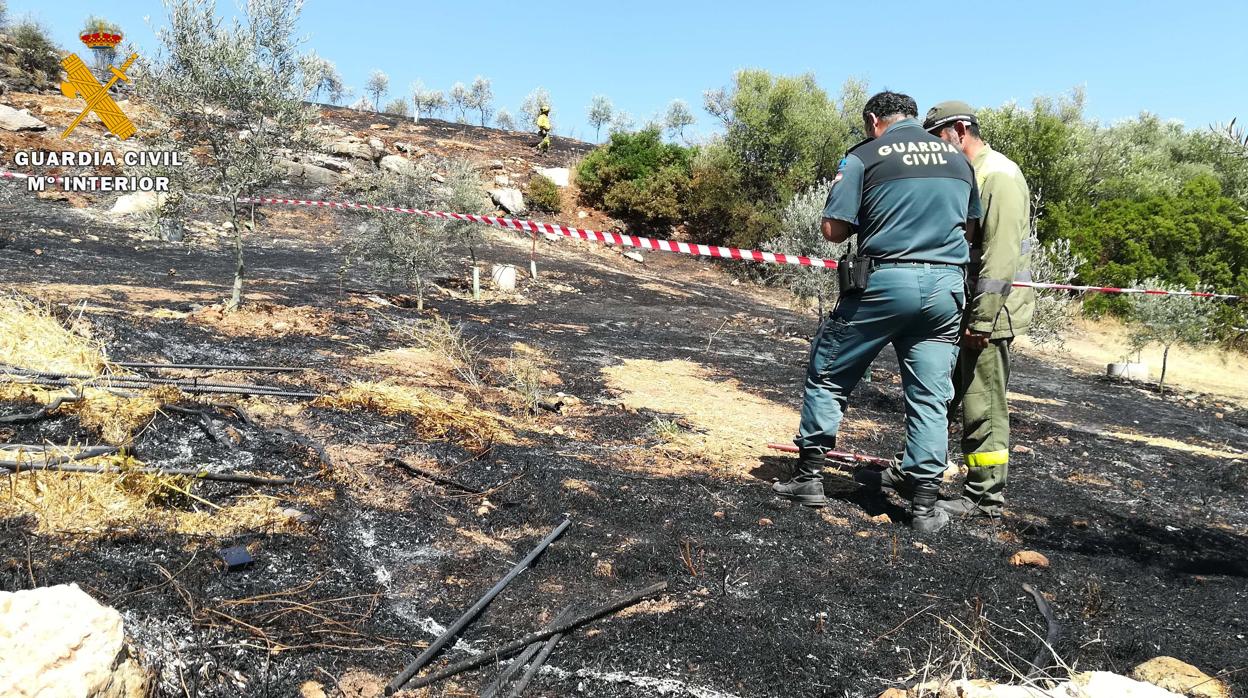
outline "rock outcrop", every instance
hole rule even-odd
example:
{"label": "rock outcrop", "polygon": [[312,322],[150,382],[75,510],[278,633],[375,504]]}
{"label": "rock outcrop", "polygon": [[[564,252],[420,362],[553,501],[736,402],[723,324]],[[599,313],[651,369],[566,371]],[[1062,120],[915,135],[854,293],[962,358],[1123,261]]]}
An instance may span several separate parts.
{"label": "rock outcrop", "polygon": [[131,656],[125,645],[121,615],[114,609],[100,604],[74,584],[14,592],[0,592],[0,646],[6,649],[0,656],[0,695],[10,698],[141,698],[146,696],[151,677]]}

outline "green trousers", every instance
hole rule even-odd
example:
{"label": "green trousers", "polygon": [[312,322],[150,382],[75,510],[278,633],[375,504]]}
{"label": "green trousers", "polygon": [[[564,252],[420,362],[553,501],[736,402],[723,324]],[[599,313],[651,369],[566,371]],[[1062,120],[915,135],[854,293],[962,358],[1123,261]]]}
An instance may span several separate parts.
{"label": "green trousers", "polygon": [[946,467],[948,444],[948,406],[953,396],[952,372],[957,352],[956,341],[965,300],[963,271],[955,266],[882,264],[873,272],[867,288],[860,294],[841,298],[834,312],[824,321],[811,346],[799,430],[795,443],[803,453],[833,449],[850,393],[881,350],[891,342],[899,359],[905,403],[906,444],[900,469],[920,481],[938,478]]}
{"label": "green trousers", "polygon": [[988,511],[999,510],[1004,502],[1003,490],[1007,482],[1010,450],[1007,393],[1010,370],[1010,347],[1013,338],[994,339],[984,350],[961,349],[955,371],[955,397],[949,415],[955,415],[957,408],[961,406],[963,430],[961,446],[968,472],[963,495]]}

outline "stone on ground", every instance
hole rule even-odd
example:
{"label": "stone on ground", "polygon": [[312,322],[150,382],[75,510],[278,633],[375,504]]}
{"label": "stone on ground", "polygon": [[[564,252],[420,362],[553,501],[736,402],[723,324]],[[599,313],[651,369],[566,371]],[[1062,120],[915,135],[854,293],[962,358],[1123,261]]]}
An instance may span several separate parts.
{"label": "stone on ground", "polygon": [[141,698],[147,695],[150,677],[129,654],[125,645],[121,615],[114,609],[100,604],[74,584],[0,593],[0,647],[6,648],[0,655],[0,694],[9,698]]}
{"label": "stone on ground", "polygon": [[1013,566],[1026,567],[1034,567],[1042,569],[1047,569],[1050,564],[1048,558],[1039,552],[1028,550],[1024,550],[1015,553],[1008,562]]}
{"label": "stone on ground", "polygon": [[396,155],[387,155],[382,157],[379,164],[382,169],[402,175],[415,176],[418,172],[417,166],[404,156]]}
{"label": "stone on ground", "polygon": [[551,180],[555,184],[560,187],[565,187],[569,186],[570,176],[569,168],[541,168],[539,167],[534,169],[540,174]]}
{"label": "stone on ground", "polygon": [[27,109],[18,110],[6,105],[0,105],[0,128],[10,131],[38,131],[47,129],[47,124],[32,116]]}
{"label": "stone on ground", "polygon": [[488,191],[494,203],[510,214],[520,214],[526,212],[527,208],[522,193],[518,189],[512,188],[498,188]]}
{"label": "stone on ground", "polygon": [[1209,676],[1196,667],[1170,656],[1159,656],[1135,667],[1129,675],[1134,679],[1147,682],[1168,690],[1183,694],[1192,698],[1229,698],[1231,692],[1223,681]]}
{"label": "stone on ground", "polygon": [[287,177],[294,181],[320,186],[332,186],[342,183],[346,177],[327,168],[307,163],[301,163],[283,159],[279,164],[285,169]]}
{"label": "stone on ground", "polygon": [[160,192],[135,192],[119,197],[109,212],[115,215],[132,215],[149,213],[154,211],[167,199],[167,194]]}

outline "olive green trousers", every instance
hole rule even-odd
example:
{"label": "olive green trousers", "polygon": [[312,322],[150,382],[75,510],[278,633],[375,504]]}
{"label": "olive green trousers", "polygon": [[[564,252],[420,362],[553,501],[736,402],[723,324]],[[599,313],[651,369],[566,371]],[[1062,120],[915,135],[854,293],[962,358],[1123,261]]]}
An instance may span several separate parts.
{"label": "olive green trousers", "polygon": [[1013,338],[993,339],[984,350],[961,348],[954,374],[954,399],[949,413],[952,417],[961,406],[963,427],[961,446],[968,472],[963,495],[987,511],[999,510],[1004,503],[1004,491],[1008,478],[1010,449],[1009,436],[1010,427],[1007,392],[1010,370],[1010,347]]}

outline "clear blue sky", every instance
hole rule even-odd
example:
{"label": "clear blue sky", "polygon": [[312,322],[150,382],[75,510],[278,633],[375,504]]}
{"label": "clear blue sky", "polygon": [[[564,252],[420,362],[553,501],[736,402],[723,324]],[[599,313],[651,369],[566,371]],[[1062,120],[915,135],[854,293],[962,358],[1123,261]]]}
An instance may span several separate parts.
{"label": "clear blue sky", "polygon": [[[754,66],[785,74],[812,72],[833,96],[846,77],[865,77],[873,89],[889,88],[913,94],[923,111],[935,101],[959,97],[978,106],[1059,93],[1079,84],[1087,88],[1087,115],[1109,123],[1148,110],[1197,128],[1236,116],[1248,122],[1248,2],[1233,0],[1174,2],[1111,0],[897,2],[757,2],[684,0],[617,2],[553,0],[530,2],[352,2],[308,0],[302,24],[309,46],[335,62],[348,84],[358,90],[375,67],[391,75],[391,99],[417,78],[439,90],[481,74],[492,79],[497,104],[515,114],[524,95],[540,84],[551,91],[558,133],[593,138],[584,113],[592,95],[603,93],[641,122],[677,97],[686,100],[702,120],[692,131],[710,132],[714,125],[701,109],[703,90],[728,84],[735,70]],[[86,15],[96,12],[114,21],[144,50],[154,45],[152,29],[164,23],[164,7],[156,0],[104,3],[75,0],[9,0],[10,17],[32,14],[51,28],[62,46],[83,49],[76,34]],[[222,13],[234,13],[233,1],[219,2]]]}

